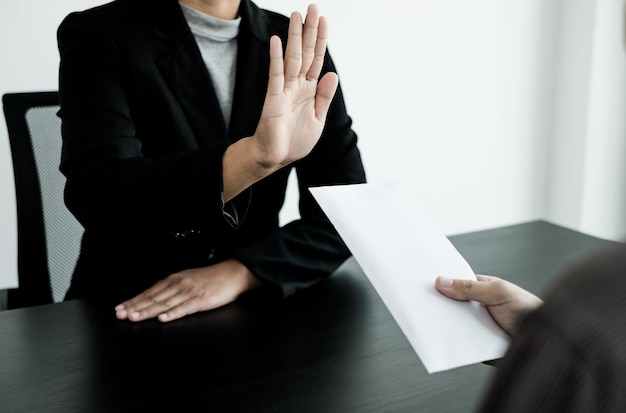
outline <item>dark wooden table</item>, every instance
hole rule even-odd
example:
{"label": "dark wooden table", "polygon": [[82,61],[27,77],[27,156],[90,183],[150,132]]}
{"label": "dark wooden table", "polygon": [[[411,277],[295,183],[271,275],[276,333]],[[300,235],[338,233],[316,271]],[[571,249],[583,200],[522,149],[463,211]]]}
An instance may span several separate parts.
{"label": "dark wooden table", "polygon": [[[284,300],[253,295],[223,308],[166,324],[150,321],[135,324],[116,320],[111,308],[100,308],[96,303],[82,300],[0,312],[0,412],[312,412],[316,413],[349,412],[470,412],[477,403],[495,367],[477,364],[429,375],[403,334],[355,261],[350,259],[331,277],[317,286]],[[498,275],[511,280],[540,295],[561,271],[592,250],[610,242],[592,237],[542,221],[522,224],[449,237],[477,273]]]}

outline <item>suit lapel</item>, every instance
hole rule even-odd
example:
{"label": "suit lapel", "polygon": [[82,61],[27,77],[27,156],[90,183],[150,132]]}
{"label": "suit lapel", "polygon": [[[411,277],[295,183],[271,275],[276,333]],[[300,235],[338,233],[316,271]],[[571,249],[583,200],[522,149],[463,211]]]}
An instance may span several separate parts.
{"label": "suit lapel", "polygon": [[238,52],[236,80],[236,86],[234,91],[233,106],[230,123],[230,135],[233,142],[243,137],[250,136],[255,132],[264,102],[268,82],[269,50],[254,44],[257,40],[244,33],[240,33],[238,43]]}
{"label": "suit lapel", "polygon": [[147,10],[155,10],[160,7],[168,9],[155,12],[151,16],[153,27],[156,35],[166,43],[167,51],[158,58],[157,64],[162,75],[181,107],[193,131],[199,146],[229,142],[228,134],[223,117],[214,115],[222,112],[210,77],[192,33],[188,27],[177,0],[165,0],[152,2]]}
{"label": "suit lapel", "polygon": [[251,135],[255,132],[264,102],[269,74],[269,36],[268,31],[269,23],[257,7],[248,0],[242,0],[240,7],[240,14],[242,21],[238,38],[238,51],[236,81],[236,86],[234,91],[233,104],[229,130],[232,141]]}
{"label": "suit lapel", "polygon": [[250,1],[242,0],[240,8],[242,23],[238,40],[238,52],[236,80],[230,124],[228,130],[222,116],[212,115],[222,112],[209,74],[194,38],[187,24],[176,0],[150,1],[145,9],[155,11],[149,14],[156,36],[162,39],[166,45],[166,52],[160,56],[157,62],[159,69],[172,92],[180,104],[200,146],[210,144],[231,142],[253,134],[256,129],[265,97],[269,72],[269,38],[271,34],[267,29],[271,26],[262,12]]}

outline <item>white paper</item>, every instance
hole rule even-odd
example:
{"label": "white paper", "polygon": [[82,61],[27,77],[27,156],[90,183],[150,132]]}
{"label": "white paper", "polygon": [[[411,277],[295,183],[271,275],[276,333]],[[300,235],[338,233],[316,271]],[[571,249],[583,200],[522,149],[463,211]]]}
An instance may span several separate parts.
{"label": "white paper", "polygon": [[509,345],[509,338],[491,318],[485,308],[474,302],[455,301],[440,294],[434,287],[437,276],[442,275],[452,278],[476,279],[470,266],[430,218],[403,183],[390,183],[345,185],[309,188],[312,194],[337,230],[411,344],[429,373],[445,370],[502,357]]}

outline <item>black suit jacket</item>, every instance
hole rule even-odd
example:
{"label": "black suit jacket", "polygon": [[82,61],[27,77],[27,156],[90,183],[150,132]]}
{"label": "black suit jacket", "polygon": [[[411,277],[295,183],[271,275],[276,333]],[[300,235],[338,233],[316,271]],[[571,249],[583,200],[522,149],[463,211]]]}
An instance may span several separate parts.
{"label": "black suit jacket", "polygon": [[[308,157],[295,163],[299,183],[301,219],[279,228],[279,216],[291,166],[261,181],[225,206],[222,201],[222,155],[230,143],[255,132],[265,95],[269,65],[269,37],[277,33],[286,45],[289,18],[257,7],[251,1],[241,0],[240,15],[242,19],[238,41],[237,70],[231,121],[226,125],[209,75],[195,41],[176,0],[121,0],[67,16],[58,29],[60,58],[60,92],[63,145],[61,170],[67,178],[65,203],[85,228],[81,251],[67,298],[98,297],[115,302],[129,298],[175,271],[211,264],[234,256],[246,265],[252,272],[287,295],[311,285],[330,274],[349,256],[349,252],[306,188],[314,186],[365,182],[365,173],[340,88],[332,104],[322,138]],[[323,72],[335,71],[331,57],[327,54]]]}

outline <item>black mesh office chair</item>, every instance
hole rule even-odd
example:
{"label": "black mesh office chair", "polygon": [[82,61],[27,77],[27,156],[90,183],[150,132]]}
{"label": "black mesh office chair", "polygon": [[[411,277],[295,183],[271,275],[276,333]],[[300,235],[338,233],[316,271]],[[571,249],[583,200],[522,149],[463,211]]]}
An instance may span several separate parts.
{"label": "black mesh office chair", "polygon": [[57,302],[62,301],[68,286],[80,247],[80,241],[83,229],[63,203],[63,194],[65,179],[59,170],[61,147],[61,122],[57,115],[59,105],[57,92],[32,92],[28,93],[10,93],[3,95],[3,105],[11,148],[16,190],[18,235],[18,274],[19,288],[7,290],[7,309]]}

